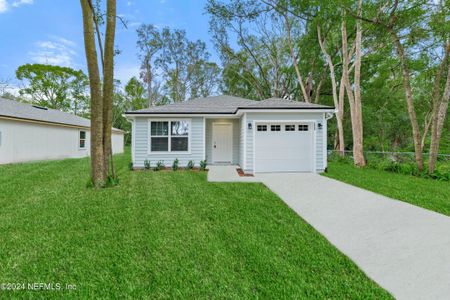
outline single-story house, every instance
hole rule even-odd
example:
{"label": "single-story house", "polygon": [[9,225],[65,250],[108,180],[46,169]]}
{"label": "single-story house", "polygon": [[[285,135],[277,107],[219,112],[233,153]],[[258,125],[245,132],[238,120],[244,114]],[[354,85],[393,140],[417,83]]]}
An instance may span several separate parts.
{"label": "single-story house", "polygon": [[179,159],[179,166],[185,166],[191,159],[197,165],[204,159],[210,164],[226,164],[239,165],[245,173],[252,174],[259,172],[323,172],[327,166],[327,120],[333,116],[335,109],[328,106],[274,98],[258,101],[229,96],[214,96],[127,112],[124,114],[132,123],[132,160],[135,168],[143,168],[146,160],[154,165],[158,161],[162,161],[169,167],[175,159]]}
{"label": "single-story house", "polygon": [[[0,164],[14,163],[38,160],[44,160],[70,158],[78,158],[90,155],[90,120],[68,113],[56,110],[10,100],[0,98]],[[122,153],[124,150],[124,131],[112,128],[112,147],[114,153]]]}

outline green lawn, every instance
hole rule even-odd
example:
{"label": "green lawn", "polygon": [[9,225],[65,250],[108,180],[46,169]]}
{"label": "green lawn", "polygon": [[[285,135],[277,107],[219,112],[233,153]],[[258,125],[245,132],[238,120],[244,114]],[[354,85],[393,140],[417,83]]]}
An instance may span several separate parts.
{"label": "green lawn", "polygon": [[119,155],[116,160],[121,183],[118,187],[95,191],[87,188],[88,159],[0,166],[0,283],[56,283],[76,285],[76,291],[0,291],[0,298],[56,297],[81,298],[199,298],[344,299],[371,299],[390,298],[389,294],[366,277],[354,264],[261,184],[207,183],[205,173],[193,172],[132,172],[127,169],[129,155]]}
{"label": "green lawn", "polygon": [[328,162],[328,173],[324,173],[324,175],[374,192],[403,201],[431,210],[450,216],[450,183],[445,181],[440,181],[393,173],[385,171],[366,168],[361,169],[345,163],[339,162]]}

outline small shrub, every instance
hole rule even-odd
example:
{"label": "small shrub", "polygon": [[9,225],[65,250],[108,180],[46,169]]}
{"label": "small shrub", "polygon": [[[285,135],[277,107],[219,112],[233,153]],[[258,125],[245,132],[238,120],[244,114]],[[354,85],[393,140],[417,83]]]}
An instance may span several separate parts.
{"label": "small shrub", "polygon": [[200,170],[205,171],[207,166],[207,162],[206,160],[202,160],[201,162],[200,160]]}
{"label": "small shrub", "polygon": [[399,172],[406,175],[412,175],[416,176],[419,173],[417,165],[413,163],[404,163],[399,165]]}
{"label": "small shrub", "polygon": [[401,167],[400,169],[400,164],[396,162],[392,162],[392,161],[388,163],[385,168],[385,171],[387,171],[395,173],[400,173]]}
{"label": "small shrub", "polygon": [[344,156],[341,156],[340,153],[336,152],[331,152],[331,153],[328,157],[329,161],[343,163],[349,164],[353,164],[353,160],[351,156],[345,154]]}
{"label": "small shrub", "polygon": [[193,169],[195,164],[194,165],[194,161],[190,160],[186,166],[187,171],[188,170],[192,170]]}
{"label": "small shrub", "polygon": [[130,171],[133,171],[134,169],[133,162],[129,162],[128,167]]}
{"label": "small shrub", "polygon": [[155,167],[152,169],[155,171],[159,171],[163,169],[164,168],[165,168],[164,162],[160,160],[160,161],[157,162]]}
{"label": "small shrub", "polygon": [[150,161],[146,159],[144,162],[144,168],[148,170],[151,168],[151,162]]}
{"label": "small shrub", "polygon": [[430,178],[442,181],[450,181],[450,172],[441,172],[440,170],[436,169],[433,173],[429,174]]}
{"label": "small shrub", "polygon": [[172,165],[172,169],[173,171],[177,171],[179,167],[179,162],[178,158],[176,158],[173,163]]}

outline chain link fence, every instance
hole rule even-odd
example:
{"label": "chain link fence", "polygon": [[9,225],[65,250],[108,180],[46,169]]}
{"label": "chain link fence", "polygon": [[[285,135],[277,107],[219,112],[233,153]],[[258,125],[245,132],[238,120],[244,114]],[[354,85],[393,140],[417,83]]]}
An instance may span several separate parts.
{"label": "chain link fence", "polygon": [[[394,162],[403,163],[415,163],[415,152],[398,152],[368,151],[364,151],[364,156],[367,161],[370,161],[371,159],[380,160],[386,160]],[[437,158],[438,162],[450,162],[450,154],[438,154]],[[332,159],[340,155],[340,151],[336,150],[328,150],[328,156]],[[349,150],[344,150],[344,157],[353,158],[353,151]],[[427,161],[430,153],[423,153],[424,160]]]}
{"label": "chain link fence", "polygon": [[[428,172],[427,167],[428,153],[423,153],[425,170],[419,171],[415,159],[415,152],[393,152],[371,151],[365,151],[364,155],[367,162],[367,167],[380,170],[409,175],[419,176],[429,178],[441,180],[450,181],[450,154],[439,154],[437,160],[435,171],[431,173]],[[328,161],[333,162],[338,162],[350,164],[353,164],[353,151],[344,151],[344,156],[341,156],[341,152],[336,150],[328,150]]]}

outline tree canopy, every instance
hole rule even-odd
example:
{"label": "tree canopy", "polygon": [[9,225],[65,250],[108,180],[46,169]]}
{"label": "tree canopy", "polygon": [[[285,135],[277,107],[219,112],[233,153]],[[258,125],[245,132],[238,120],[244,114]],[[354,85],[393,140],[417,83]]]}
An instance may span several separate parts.
{"label": "tree canopy", "polygon": [[26,64],[19,67],[16,72],[17,79],[24,81],[25,87],[19,90],[20,95],[39,105],[59,110],[71,112],[77,115],[83,115],[87,114],[89,106],[87,93],[88,79],[86,75],[80,70],[75,70],[71,68],[51,65],[37,64]]}

